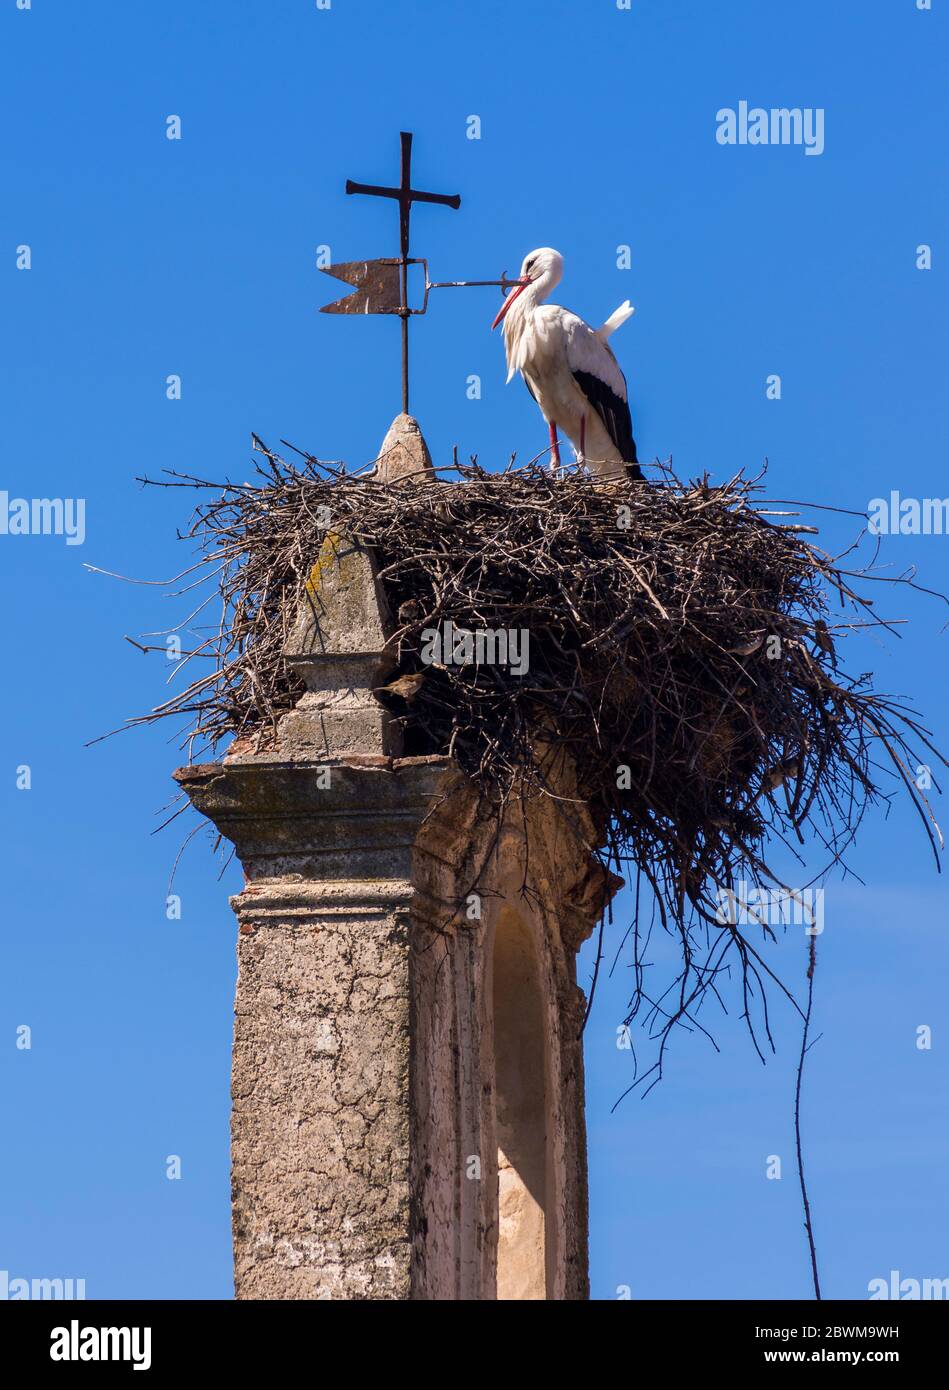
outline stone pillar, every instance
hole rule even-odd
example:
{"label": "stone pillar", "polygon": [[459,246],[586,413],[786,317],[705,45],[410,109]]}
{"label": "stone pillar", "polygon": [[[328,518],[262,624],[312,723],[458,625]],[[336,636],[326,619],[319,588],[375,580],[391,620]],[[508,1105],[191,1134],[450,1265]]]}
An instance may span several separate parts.
{"label": "stone pillar", "polygon": [[[247,883],[232,902],[239,924],[232,1090],[232,1186],[236,1293],[239,1298],[446,1299],[587,1297],[586,1178],[580,1026],[584,1002],[575,980],[575,955],[615,888],[589,854],[593,830],[583,815],[571,829],[548,800],[525,807],[529,853],[519,812],[498,832],[493,817],[448,758],[400,758],[400,729],[371,695],[392,669],[385,639],[392,626],[370,554],[335,533],[324,540],[288,649],[308,688],[266,752],[236,745],[220,763],[183,768],[175,776],[194,804],[235,846]],[[388,459],[401,475],[421,472],[428,455],[415,422],[400,416]]]}

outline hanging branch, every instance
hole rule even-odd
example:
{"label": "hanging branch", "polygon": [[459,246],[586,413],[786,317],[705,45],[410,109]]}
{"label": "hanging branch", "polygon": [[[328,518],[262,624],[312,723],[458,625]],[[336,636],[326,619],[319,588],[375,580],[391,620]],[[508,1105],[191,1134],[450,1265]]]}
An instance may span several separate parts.
{"label": "hanging branch", "polygon": [[804,1222],[808,1245],[815,1296],[818,1301],[822,1299],[808,1193],[805,1180],[800,1121],[800,1105],[804,1063],[809,1046],[808,1039],[812,1011],[814,978],[816,966],[816,939],[813,935],[808,938],[807,1000],[802,1035],[802,1043],[796,1078],[794,1122],[798,1172],[804,1215]]}

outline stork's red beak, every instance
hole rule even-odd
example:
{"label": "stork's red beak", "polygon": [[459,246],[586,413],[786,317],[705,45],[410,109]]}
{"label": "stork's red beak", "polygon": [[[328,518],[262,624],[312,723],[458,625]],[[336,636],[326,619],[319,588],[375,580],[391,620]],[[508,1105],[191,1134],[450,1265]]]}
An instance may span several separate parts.
{"label": "stork's red beak", "polygon": [[517,298],[531,282],[530,278],[519,282],[517,288],[512,291],[504,301],[492,323],[491,328],[492,331],[503,319]]}

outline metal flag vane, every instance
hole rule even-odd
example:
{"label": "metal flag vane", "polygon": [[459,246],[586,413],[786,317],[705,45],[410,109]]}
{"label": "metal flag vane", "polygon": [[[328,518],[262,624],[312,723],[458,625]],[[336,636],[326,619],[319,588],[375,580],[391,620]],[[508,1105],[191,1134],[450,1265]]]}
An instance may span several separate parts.
{"label": "metal flag vane", "polygon": [[[448,195],[416,190],[411,187],[412,133],[401,131],[401,162],[399,187],[389,187],[359,183],[347,179],[345,193],[391,198],[398,202],[400,222],[400,257],[340,263],[321,268],[325,273],[354,286],[354,292],[321,308],[320,312],[344,314],[397,314],[401,319],[402,378],[402,409],[408,414],[409,398],[408,324],[411,317],[427,312],[429,292],[433,289],[478,286],[501,286],[505,291],[520,283],[503,275],[497,280],[431,282],[429,278],[427,259],[410,257],[410,216],[413,203],[420,202],[444,205],[457,210],[461,203],[460,195]],[[408,269],[410,265],[422,265],[425,279],[421,306],[413,309],[408,302]]]}

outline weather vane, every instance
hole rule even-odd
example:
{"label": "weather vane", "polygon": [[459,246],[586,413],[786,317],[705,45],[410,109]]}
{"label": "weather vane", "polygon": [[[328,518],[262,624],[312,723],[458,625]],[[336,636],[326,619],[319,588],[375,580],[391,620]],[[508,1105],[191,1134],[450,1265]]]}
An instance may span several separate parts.
{"label": "weather vane", "polygon": [[[400,239],[400,257],[353,261],[322,267],[324,272],[355,287],[353,293],[321,308],[321,312],[347,314],[397,314],[401,320],[402,408],[406,414],[409,408],[408,372],[408,324],[411,316],[425,314],[431,289],[498,285],[505,291],[518,283],[503,276],[498,280],[433,282],[429,280],[427,259],[410,257],[410,217],[412,204],[418,202],[444,205],[457,210],[461,203],[460,195],[446,195],[413,189],[411,185],[412,133],[401,131],[401,162],[399,187],[389,187],[359,183],[347,179],[345,193],[391,198],[399,203]],[[412,308],[408,302],[408,268],[411,264],[423,266],[425,281],[421,307]]]}

